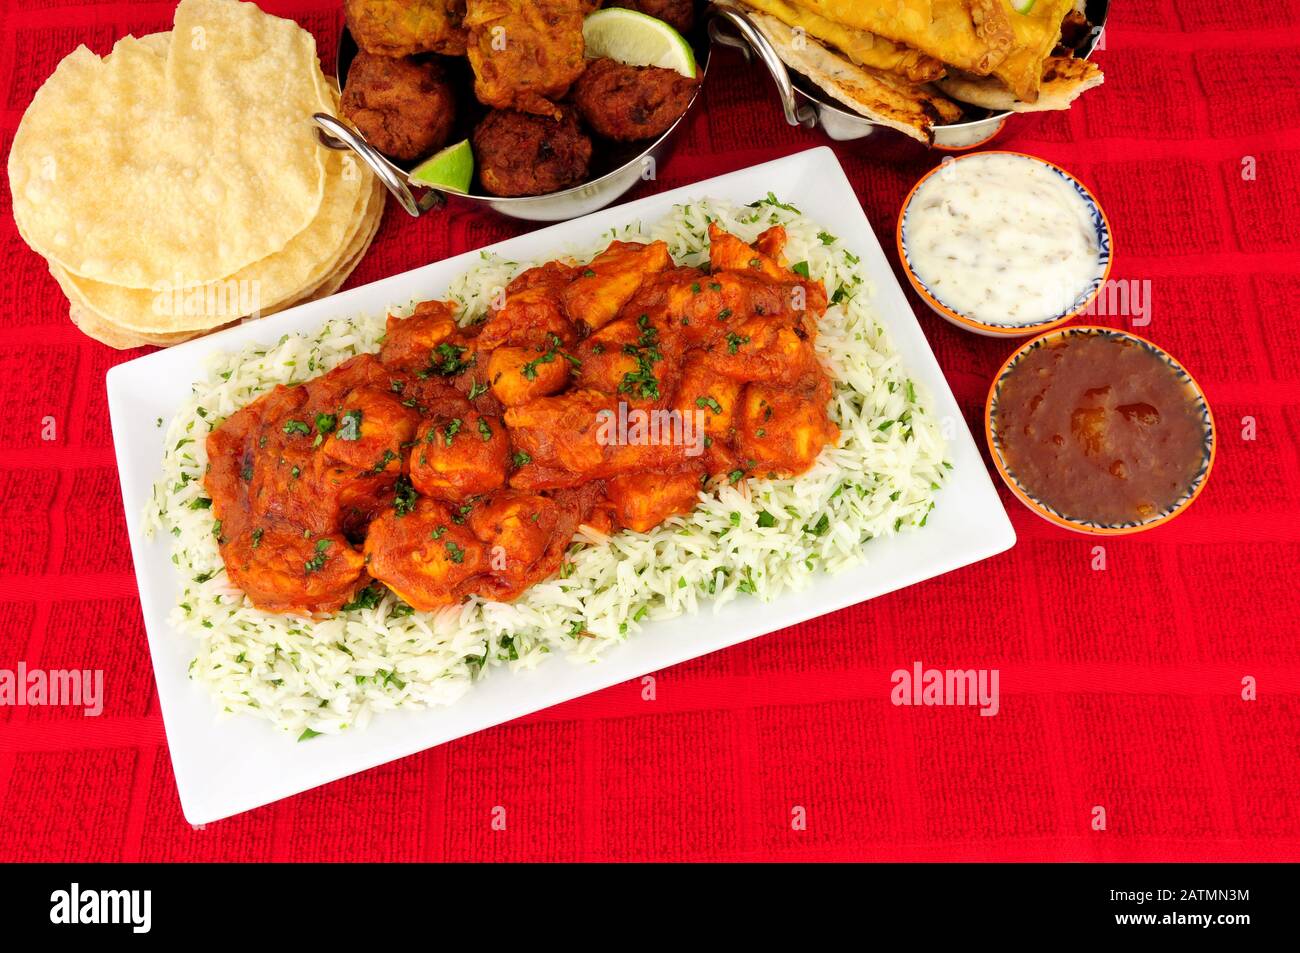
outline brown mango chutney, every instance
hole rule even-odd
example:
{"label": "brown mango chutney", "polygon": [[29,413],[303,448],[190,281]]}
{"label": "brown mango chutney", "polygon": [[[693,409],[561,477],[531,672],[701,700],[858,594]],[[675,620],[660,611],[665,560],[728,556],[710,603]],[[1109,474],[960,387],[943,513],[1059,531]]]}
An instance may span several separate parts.
{"label": "brown mango chutney", "polygon": [[1185,370],[1152,344],[1122,332],[1075,328],[1054,332],[1028,345],[1004,370],[990,400],[988,426],[993,451],[1012,488],[1062,521],[1087,529],[1114,529],[1156,522],[1187,503],[1202,484],[1212,458],[1212,423],[1204,398]]}

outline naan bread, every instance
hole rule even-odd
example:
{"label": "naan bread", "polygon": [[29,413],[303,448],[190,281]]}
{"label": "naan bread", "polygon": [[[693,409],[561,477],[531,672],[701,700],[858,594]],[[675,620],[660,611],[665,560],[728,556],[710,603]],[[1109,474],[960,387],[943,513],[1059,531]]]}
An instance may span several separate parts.
{"label": "naan bread", "polygon": [[1091,61],[1067,56],[1048,58],[1044,65],[1037,97],[1034,102],[1022,101],[997,78],[976,78],[952,75],[936,83],[942,92],[956,100],[996,111],[1032,112],[1068,109],[1074,100],[1085,91],[1103,84],[1104,77],[1099,67]]}
{"label": "naan bread", "polygon": [[943,62],[976,75],[988,75],[1012,49],[1014,39],[1006,0],[811,0],[790,0],[798,7],[841,25],[874,34],[921,51]]}
{"label": "naan bread", "polygon": [[915,83],[929,82],[943,76],[946,68],[940,60],[907,46],[901,45],[879,35],[838,23],[788,0],[746,0],[747,6],[777,18],[792,28],[804,30],[807,34],[836,48],[857,65],[895,73]]}
{"label": "naan bread", "polygon": [[1008,0],[996,0],[1007,5],[1014,41],[1006,57],[993,69],[992,74],[1003,82],[1021,102],[1032,103],[1038,98],[1040,81],[1044,62],[1060,39],[1062,22],[1065,16],[1074,9],[1075,0],[1037,0],[1027,14],[1021,14],[1010,8]]}
{"label": "naan bread", "polygon": [[960,116],[960,108],[928,87],[909,83],[893,74],[865,69],[832,52],[808,36],[799,36],[784,22],[768,14],[754,13],[750,15],[789,67],[805,75],[833,97],[864,116],[927,144],[933,142],[933,124],[953,122]]}

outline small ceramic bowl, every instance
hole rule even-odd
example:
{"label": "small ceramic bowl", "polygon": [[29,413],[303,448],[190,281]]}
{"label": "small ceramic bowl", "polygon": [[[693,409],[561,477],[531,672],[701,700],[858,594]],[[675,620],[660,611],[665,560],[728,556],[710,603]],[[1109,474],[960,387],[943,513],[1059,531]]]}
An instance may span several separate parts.
{"label": "small ceramic bowl", "polygon": [[[896,241],[901,262],[911,285],[930,308],[942,318],[963,329],[991,337],[1023,337],[1043,332],[1064,324],[1087,311],[1110,275],[1112,255],[1111,234],[1107,218],[1100,204],[1088,189],[1072,175],[1050,162],[1027,154],[1002,150],[989,150],[946,159],[920,179],[909,192],[902,205],[896,231]],[[908,221],[910,208],[919,191],[932,176],[947,168],[949,163],[976,161],[991,155],[1013,156],[1049,169],[1070,185],[1081,201],[1094,230],[1097,249],[1097,262],[1086,288],[1067,309],[1029,324],[1005,325],[991,324],[963,313],[943,302],[917,273],[910,260],[908,245]]]}
{"label": "small ceramic bowl", "polygon": [[[987,398],[984,416],[985,436],[996,469],[1012,493],[1034,513],[1054,525],[1083,534],[1109,536],[1126,535],[1145,531],[1165,523],[1184,512],[1201,492],[1207,481],[1216,454],[1216,437],[1213,417],[1202,389],[1181,364],[1157,345],[1135,334],[1101,326],[1078,326],[1058,329],[1042,334],[1025,343],[1012,354],[997,372]],[[1033,350],[1069,335],[1106,335],[1131,341],[1146,349],[1168,365],[1178,379],[1188,387],[1203,425],[1202,461],[1190,484],[1171,506],[1144,520],[1115,524],[1105,524],[1064,515],[1025,487],[1008,466],[996,434],[999,394],[1003,383],[1019,361]]]}

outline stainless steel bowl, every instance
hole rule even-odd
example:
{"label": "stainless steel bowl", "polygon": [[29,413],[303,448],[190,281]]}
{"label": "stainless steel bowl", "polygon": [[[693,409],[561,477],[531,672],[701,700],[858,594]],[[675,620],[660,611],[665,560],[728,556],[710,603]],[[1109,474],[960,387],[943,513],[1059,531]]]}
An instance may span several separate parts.
{"label": "stainless steel bowl", "polygon": [[[833,100],[815,84],[800,74],[789,70],[774,48],[746,13],[731,6],[711,5],[710,10],[709,34],[712,42],[738,49],[749,59],[755,55],[766,68],[776,87],[787,122],[811,129],[820,126],[828,137],[839,142],[873,137],[872,145],[885,149],[900,149],[903,153],[926,149],[924,145],[896,130],[864,117]],[[1037,114],[979,110],[983,114],[960,123],[935,126],[932,148],[948,151],[964,151],[987,145],[999,138],[1014,118],[1023,119]],[[1101,40],[1110,0],[1087,0],[1086,15],[1093,27],[1076,47],[1076,54],[1087,58]]]}
{"label": "stainless steel bowl", "polygon": [[[323,143],[333,149],[350,149],[370,167],[402,207],[414,217],[445,205],[447,200],[487,207],[511,218],[533,221],[561,221],[584,215],[613,203],[641,180],[653,178],[670,151],[671,140],[699,98],[699,89],[681,118],[653,141],[623,144],[593,137],[593,179],[563,191],[533,196],[498,197],[484,191],[476,175],[469,194],[440,190],[409,181],[408,170],[381,155],[356,129],[337,118],[324,113],[313,115]],[[336,81],[340,90],[344,87],[350,66],[359,49],[345,26],[341,32],[336,62]],[[697,27],[689,38],[695,51],[701,90],[708,68],[711,47],[702,28]],[[454,138],[468,137],[473,118],[482,111],[470,93],[458,97],[457,106],[463,107]],[[460,87],[465,90],[468,76],[459,76]]]}

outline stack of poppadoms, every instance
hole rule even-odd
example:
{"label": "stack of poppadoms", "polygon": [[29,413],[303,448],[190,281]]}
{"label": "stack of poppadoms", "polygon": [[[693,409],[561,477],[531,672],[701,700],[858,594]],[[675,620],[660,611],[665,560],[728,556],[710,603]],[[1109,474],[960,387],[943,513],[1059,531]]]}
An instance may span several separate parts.
{"label": "stack of poppadoms", "polygon": [[1065,109],[1085,90],[1101,84],[1103,77],[1095,63],[1073,57],[1072,48],[1090,29],[1079,0],[721,0],[748,13],[790,68],[806,76],[829,94],[866,117],[899,130],[923,142],[933,142],[933,127],[970,119],[968,106],[1018,112]]}
{"label": "stack of poppadoms", "polygon": [[337,114],[338,94],[321,71],[313,37],[300,27],[238,0],[182,0],[176,10],[173,32],[122,38],[103,59],[81,46],[63,60],[35,95],[17,130],[8,165],[15,220],[26,242],[43,257],[70,301],[70,317],[84,333],[115,348],[174,344],[247,318],[260,316],[335,292],[368,249],[385,206],[382,185],[350,154],[324,148],[314,133],[313,112]]}

